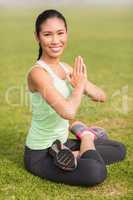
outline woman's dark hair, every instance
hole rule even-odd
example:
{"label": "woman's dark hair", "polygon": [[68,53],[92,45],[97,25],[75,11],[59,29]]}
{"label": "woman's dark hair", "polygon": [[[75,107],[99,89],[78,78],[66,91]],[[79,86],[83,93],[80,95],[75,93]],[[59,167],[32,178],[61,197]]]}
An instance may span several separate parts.
{"label": "woman's dark hair", "polygon": [[[40,31],[41,25],[41,24],[47,20],[47,19],[56,17],[63,20],[64,22],[64,24],[67,31],[67,24],[64,16],[59,12],[57,10],[49,9],[50,10],[46,10],[44,11],[40,14],[38,16],[35,23],[35,29],[38,37]],[[39,60],[42,54],[42,49],[40,43],[39,44],[39,54],[37,60]]]}

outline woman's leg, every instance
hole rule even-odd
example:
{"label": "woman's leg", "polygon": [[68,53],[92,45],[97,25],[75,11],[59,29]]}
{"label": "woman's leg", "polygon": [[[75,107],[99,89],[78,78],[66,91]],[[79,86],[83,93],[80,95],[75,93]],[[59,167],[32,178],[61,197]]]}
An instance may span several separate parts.
{"label": "woman's leg", "polygon": [[[91,186],[103,182],[107,175],[107,171],[103,160],[99,153],[95,150],[94,143],[92,139],[93,138],[88,138],[88,139],[84,137],[81,142],[81,146],[84,143],[86,147],[81,148],[81,152],[80,157],[78,160],[78,165],[76,169],[72,171],[65,171],[61,169],[55,165],[51,156],[49,155],[48,150],[31,150],[26,147],[25,152],[25,158],[24,160],[26,169],[35,175],[42,177],[55,182],[68,184],[70,185]],[[88,140],[89,145],[85,144]]]}
{"label": "woman's leg", "polygon": [[[113,140],[107,139],[109,140],[104,140],[99,138],[100,139],[96,139],[94,142],[96,150],[97,150],[103,159],[106,165],[107,165],[117,162],[121,161],[125,158],[126,154],[126,149],[125,145],[120,142]],[[80,142],[81,144],[80,140],[74,139],[69,139],[66,144],[72,151],[78,151],[80,148]]]}
{"label": "woman's leg", "polygon": [[[125,145],[120,142],[114,140],[98,138],[94,141],[96,149],[100,154],[102,157],[106,165],[121,161],[122,160],[125,158],[126,153],[126,149]],[[74,143],[74,139],[72,143],[71,140],[68,145],[71,148],[73,148],[73,150],[77,150],[80,146],[80,141],[75,140],[75,142]],[[83,122],[79,121],[74,121],[71,125],[71,127],[75,125],[75,124],[79,124],[86,125]]]}
{"label": "woman's leg", "polygon": [[106,165],[107,165],[117,162],[121,161],[125,158],[126,154],[126,149],[125,145],[120,142],[113,140],[108,140],[110,139],[104,140],[103,140],[99,138],[100,139],[95,140],[95,145],[98,152],[99,152],[103,159]]}

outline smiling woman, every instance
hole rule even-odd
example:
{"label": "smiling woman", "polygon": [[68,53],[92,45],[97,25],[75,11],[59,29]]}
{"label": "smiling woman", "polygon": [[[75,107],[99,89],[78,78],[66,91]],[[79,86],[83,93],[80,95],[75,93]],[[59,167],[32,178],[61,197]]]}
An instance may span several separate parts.
{"label": "smiling woman", "polygon": [[[83,122],[75,121],[70,127],[69,120],[74,120],[76,114],[81,102],[83,94],[90,95],[94,100],[105,101],[105,93],[99,88],[87,80],[87,75],[86,66],[81,56],[76,57],[73,68],[67,64],[60,61],[61,56],[67,45],[68,34],[66,21],[63,15],[59,12],[55,10],[46,10],[37,17],[35,25],[35,38],[39,45],[39,55],[37,61],[28,74],[27,78],[29,91],[32,101],[32,121],[26,140],[24,159],[25,167],[29,172],[42,178],[45,178],[52,181],[73,185],[82,185],[91,186],[102,182],[106,177],[107,173],[106,164],[110,164],[124,159],[125,155],[125,149],[124,145],[118,142],[109,140],[104,129],[93,127],[88,128]],[[68,139],[69,129],[79,139]]]}
{"label": "smiling woman", "polygon": [[63,52],[64,48],[66,47],[67,41],[67,26],[65,18],[61,14],[60,17],[57,17],[54,12],[54,15],[50,16],[50,12],[48,13],[47,14],[47,20],[43,21],[40,26],[38,26],[41,21],[41,19],[42,15],[39,16],[37,21],[36,22],[36,29],[35,36],[39,44],[40,49],[39,50],[39,55],[38,59],[40,59],[40,57],[44,58],[44,53],[45,55],[45,61],[47,62],[49,61],[49,57],[55,57],[60,56]]}

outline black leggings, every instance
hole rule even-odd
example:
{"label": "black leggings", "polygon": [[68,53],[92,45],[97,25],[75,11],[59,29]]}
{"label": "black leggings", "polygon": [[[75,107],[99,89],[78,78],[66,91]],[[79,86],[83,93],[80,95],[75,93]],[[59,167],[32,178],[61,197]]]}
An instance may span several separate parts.
{"label": "black leggings", "polygon": [[[95,143],[96,150],[89,150],[83,153],[79,160],[78,159],[78,164],[77,168],[73,171],[65,171],[59,168],[54,164],[53,160],[49,154],[48,149],[40,150],[32,150],[27,147],[25,147],[24,157],[24,161],[25,167],[28,171],[35,175],[45,179],[60,183],[68,184],[70,185],[91,186],[95,185],[102,182],[106,177],[107,176],[107,172],[106,165],[120,161],[124,159],[125,157],[126,151],[125,146],[121,143],[116,141],[110,140],[97,139],[96,138]],[[80,141],[75,139],[68,139],[65,145],[69,147],[70,149],[74,151],[79,150],[80,146]]]}

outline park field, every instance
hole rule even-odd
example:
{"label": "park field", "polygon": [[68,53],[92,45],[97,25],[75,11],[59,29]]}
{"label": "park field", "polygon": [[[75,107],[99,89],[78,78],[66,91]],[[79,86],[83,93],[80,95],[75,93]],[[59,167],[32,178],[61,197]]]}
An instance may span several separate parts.
{"label": "park field", "polygon": [[98,103],[91,101],[89,97],[84,96],[80,107],[75,118],[84,122],[89,125],[93,124],[104,127],[108,132],[110,138],[124,143],[127,148],[127,156],[123,162],[107,166],[108,172],[108,177],[103,183],[94,187],[78,187],[55,183],[35,177],[24,169],[23,158],[25,139],[30,125],[31,115],[31,111],[28,98],[26,83],[26,75],[31,66],[35,63],[38,55],[38,47],[33,36],[34,30],[34,23],[37,15],[47,7],[42,8],[26,9],[4,9],[0,10],[0,100],[0,192],[0,200],[94,200],[129,200],[133,199],[133,8],[124,7],[120,8],[106,7],[65,8],[63,7],[55,8],[64,13],[68,22],[69,39],[68,46],[61,60],[73,65],[75,56],[80,55],[83,57],[87,67],[88,79],[100,87],[104,89],[108,97],[106,103]]}

